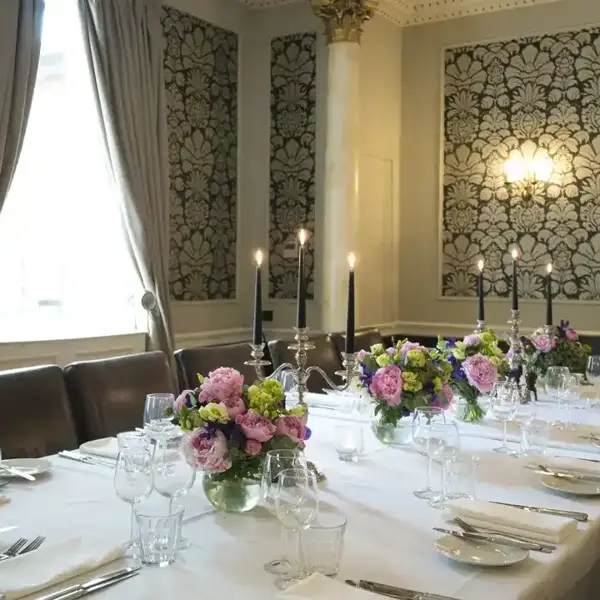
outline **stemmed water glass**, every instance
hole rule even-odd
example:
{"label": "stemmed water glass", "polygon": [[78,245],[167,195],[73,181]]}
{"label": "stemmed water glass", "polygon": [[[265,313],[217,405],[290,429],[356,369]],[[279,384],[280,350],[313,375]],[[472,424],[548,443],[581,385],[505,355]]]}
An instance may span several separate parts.
{"label": "stemmed water glass", "polygon": [[594,385],[596,389],[596,401],[600,396],[600,355],[593,355],[588,357],[587,365],[586,370],[586,374],[588,381]]}
{"label": "stemmed water glass", "polygon": [[429,505],[435,508],[444,508],[448,493],[447,477],[449,466],[457,457],[460,451],[460,437],[457,422],[445,422],[437,421],[432,427],[432,431],[429,441],[429,452],[431,459],[441,462],[441,484],[440,493],[430,498]]}
{"label": "stemmed water glass", "polygon": [[[186,495],[193,486],[196,479],[196,465],[185,435],[178,435],[173,437],[157,440],[154,452],[153,469],[154,488],[162,496],[169,499],[169,515],[173,514],[173,506],[175,502]],[[190,541],[182,537],[179,543],[179,549],[187,549],[190,545]]]}
{"label": "stemmed water glass", "polygon": [[114,473],[114,488],[118,498],[131,505],[130,530],[130,549],[134,548],[134,505],[149,496],[153,488],[153,478],[152,457],[147,448],[142,447],[124,448],[119,452]]}
{"label": "stemmed water glass", "polygon": [[175,399],[174,395],[170,393],[152,393],[147,395],[144,412],[144,428],[151,437],[159,437],[173,428],[172,417],[168,413],[173,407]]}
{"label": "stemmed water glass", "polygon": [[[308,471],[307,461],[302,451],[297,449],[280,449],[268,451],[264,459],[261,483],[261,503],[272,515],[277,516],[276,504],[279,475],[284,471],[291,469],[298,469]],[[268,562],[264,566],[266,571],[273,574],[288,574],[292,569],[290,562],[285,556]],[[287,538],[288,530],[282,526],[281,535],[283,548],[287,547]]]}
{"label": "stemmed water glass", "polygon": [[503,423],[503,442],[501,446],[493,449],[494,451],[508,455],[513,455],[515,452],[508,447],[507,440],[507,430],[508,422],[512,420],[515,416],[519,407],[519,391],[517,387],[510,382],[499,382],[495,384],[491,394],[491,409],[492,413],[497,419]]}
{"label": "stemmed water glass", "polygon": [[285,403],[288,410],[296,406],[298,402],[298,396],[296,382],[293,373],[287,370],[284,370],[277,374],[276,378],[281,385],[284,392],[286,401]]}
{"label": "stemmed water glass", "polygon": [[437,440],[432,438],[434,431],[434,426],[438,423],[445,423],[446,419],[442,409],[435,407],[419,407],[414,411],[412,429],[413,443],[420,454],[427,456],[427,466],[426,483],[425,488],[415,491],[414,495],[421,499],[430,499],[435,493],[431,487],[432,459],[431,446],[436,446]]}
{"label": "stemmed water glass", "polygon": [[512,453],[512,456],[517,457],[524,457],[528,456],[530,448],[530,433],[531,427],[535,419],[537,412],[537,404],[533,393],[529,393],[528,398],[526,402],[521,402],[519,395],[517,394],[519,400],[514,418],[515,421],[520,424],[521,442],[519,452]]}
{"label": "stemmed water glass", "polygon": [[564,424],[561,419],[560,414],[562,407],[562,402],[566,400],[569,389],[569,385],[570,371],[568,367],[560,366],[552,366],[547,369],[546,376],[546,385],[547,393],[553,398],[557,400],[559,413],[558,418],[553,424],[554,425],[561,429],[564,428]]}

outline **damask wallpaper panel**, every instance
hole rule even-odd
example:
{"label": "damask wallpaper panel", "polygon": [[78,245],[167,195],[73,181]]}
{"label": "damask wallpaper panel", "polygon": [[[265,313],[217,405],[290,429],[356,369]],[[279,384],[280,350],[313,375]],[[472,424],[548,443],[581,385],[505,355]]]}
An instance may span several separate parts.
{"label": "damask wallpaper panel", "polygon": [[[511,266],[510,249],[516,245],[521,251],[519,288],[524,297],[542,298],[545,266],[552,261],[555,268],[553,293],[564,299],[599,300],[600,292],[600,27],[581,30],[450,49],[445,51],[443,216],[442,230],[443,250],[442,291],[445,296],[469,296],[475,294],[476,261],[485,258],[485,293],[508,296]],[[503,167],[511,151],[520,150],[525,155],[540,149],[546,150],[555,165],[550,184],[527,202],[505,183]]]}
{"label": "damask wallpaper panel", "polygon": [[164,7],[163,25],[166,42],[164,61],[168,117],[170,180],[170,286],[172,299],[190,301],[236,298],[237,182],[237,104],[238,82],[238,35],[170,7]]}
{"label": "damask wallpaper panel", "polygon": [[[297,258],[286,258],[284,251],[285,244],[296,239],[298,230],[303,227],[313,234],[315,230],[315,155],[316,133],[316,33],[302,33],[273,38],[271,45],[271,119],[270,158],[269,297],[277,299],[295,298],[297,290]],[[312,244],[309,239],[306,257],[307,297],[314,298],[314,253]]]}

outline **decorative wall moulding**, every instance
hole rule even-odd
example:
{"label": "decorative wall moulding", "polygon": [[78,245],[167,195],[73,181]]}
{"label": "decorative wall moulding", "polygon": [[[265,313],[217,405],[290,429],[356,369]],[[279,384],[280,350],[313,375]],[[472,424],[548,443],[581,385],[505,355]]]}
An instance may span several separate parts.
{"label": "decorative wall moulding", "polygon": [[[568,0],[430,0],[380,0],[377,13],[399,25],[413,25],[503,10],[519,8],[553,2],[564,2]],[[256,9],[261,9],[308,1],[306,0],[236,0],[246,6]]]}

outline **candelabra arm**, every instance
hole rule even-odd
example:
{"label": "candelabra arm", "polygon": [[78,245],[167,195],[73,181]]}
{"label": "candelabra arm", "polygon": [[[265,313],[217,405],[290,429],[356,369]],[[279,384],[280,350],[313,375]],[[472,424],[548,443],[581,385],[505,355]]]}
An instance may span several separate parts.
{"label": "candelabra arm", "polygon": [[484,320],[479,320],[478,318],[476,328],[475,327],[474,332],[475,334],[479,334],[484,332],[486,328],[486,324]]}
{"label": "candelabra arm", "polygon": [[294,368],[294,366],[290,363],[283,363],[278,367],[268,376],[264,377],[263,381],[264,380],[269,380],[277,378],[277,376],[286,371],[288,371],[293,372]]}
{"label": "candelabra arm", "polygon": [[509,336],[510,350],[509,364],[510,372],[509,377],[518,391],[521,403],[526,403],[530,401],[530,394],[527,388],[527,384],[525,374],[524,348],[519,334],[520,318],[520,311],[514,309],[511,311],[512,317],[508,323],[511,327]]}
{"label": "candelabra arm", "polygon": [[314,371],[319,373],[323,378],[331,389],[336,391],[343,392],[349,388],[356,377],[360,375],[360,369],[358,368],[357,353],[343,353],[343,365],[344,369],[336,372],[336,374],[345,380],[345,383],[338,385],[332,380],[324,370],[317,366],[308,367],[307,372],[309,374]]}

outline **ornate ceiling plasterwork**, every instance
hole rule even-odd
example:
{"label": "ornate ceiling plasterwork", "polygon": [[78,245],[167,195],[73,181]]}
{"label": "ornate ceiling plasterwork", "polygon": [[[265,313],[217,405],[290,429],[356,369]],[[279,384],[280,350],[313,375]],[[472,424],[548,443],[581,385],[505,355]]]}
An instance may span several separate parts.
{"label": "ornate ceiling plasterwork", "polygon": [[[377,13],[400,25],[410,25],[450,19],[463,16],[474,15],[502,10],[513,9],[534,5],[565,0],[380,0]],[[308,1],[306,0],[237,0],[245,5],[252,8],[260,9]]]}

